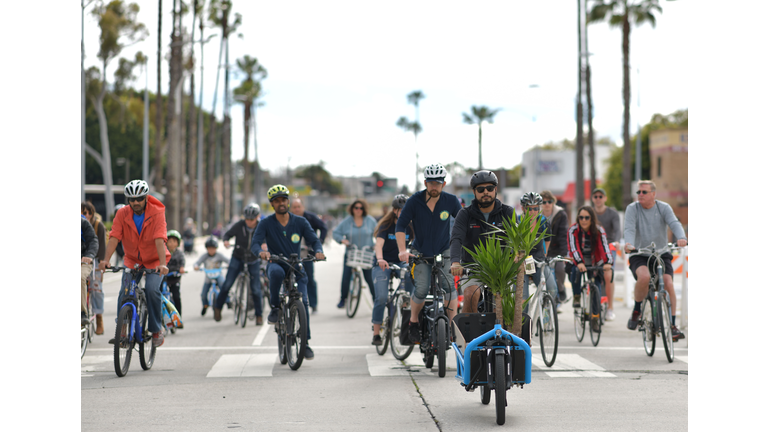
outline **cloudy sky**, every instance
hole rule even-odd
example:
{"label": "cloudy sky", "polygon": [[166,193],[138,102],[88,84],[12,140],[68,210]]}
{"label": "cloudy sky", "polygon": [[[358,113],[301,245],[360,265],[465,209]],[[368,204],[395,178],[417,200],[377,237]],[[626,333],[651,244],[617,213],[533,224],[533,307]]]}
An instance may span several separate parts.
{"label": "cloudy sky", "polygon": [[[234,11],[242,14],[241,38],[233,37],[230,42],[230,64],[236,69],[235,60],[245,55],[256,56],[270,74],[263,84],[265,105],[257,111],[258,156],[263,166],[273,171],[325,160],[327,169],[335,175],[367,175],[376,170],[410,185],[414,184],[416,151],[421,165],[437,162],[478,166],[477,126],[463,124],[461,115],[476,104],[501,109],[492,125],[483,127],[483,160],[486,168],[510,168],[521,162],[523,152],[536,144],[575,138],[574,102],[577,90],[577,14],[575,1],[391,2],[328,1],[264,2],[234,0]],[[648,24],[632,29],[630,50],[632,73],[632,130],[655,114],[688,108],[689,100],[686,20],[691,2],[664,2],[655,29]],[[621,145],[622,107],[621,30],[602,23],[589,26],[589,47],[593,74],[594,124],[599,136],[608,136]],[[149,54],[149,88],[156,89],[157,1],[139,0],[139,20],[147,26],[150,37],[122,52],[131,59],[137,49]],[[406,94],[419,89],[427,96],[420,104],[420,119],[423,129],[415,146],[413,136],[394,125],[401,115],[414,119],[414,107],[407,103]],[[204,107],[211,109],[219,47],[218,36],[205,46]],[[86,67],[96,63],[99,30],[93,17],[85,18]],[[233,158],[243,157],[242,105],[232,106]],[[163,34],[170,33],[172,0],[163,1]],[[163,93],[168,87],[168,67],[163,61]],[[230,87],[235,88],[243,77],[233,72]],[[220,94],[216,110],[220,117],[223,106]],[[184,23],[189,27],[193,18],[189,14]],[[206,28],[206,36],[219,31]],[[143,74],[135,85],[144,85]],[[223,89],[223,73],[218,88]]]}

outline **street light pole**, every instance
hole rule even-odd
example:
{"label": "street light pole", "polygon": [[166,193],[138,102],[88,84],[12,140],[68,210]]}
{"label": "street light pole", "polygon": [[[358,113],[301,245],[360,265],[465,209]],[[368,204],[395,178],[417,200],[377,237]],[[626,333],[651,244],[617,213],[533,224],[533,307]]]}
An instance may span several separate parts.
{"label": "street light pole", "polygon": [[85,116],[86,118],[85,110],[85,83],[84,60],[84,18],[85,0],[81,0],[81,201],[85,202],[85,191],[84,187],[85,183],[85,156],[86,152],[85,133]]}
{"label": "street light pole", "polygon": [[147,68],[148,64],[148,57],[147,57],[144,65],[145,81],[144,104],[144,113],[143,138],[142,179],[146,181],[149,175],[149,110],[148,87],[148,72]]}

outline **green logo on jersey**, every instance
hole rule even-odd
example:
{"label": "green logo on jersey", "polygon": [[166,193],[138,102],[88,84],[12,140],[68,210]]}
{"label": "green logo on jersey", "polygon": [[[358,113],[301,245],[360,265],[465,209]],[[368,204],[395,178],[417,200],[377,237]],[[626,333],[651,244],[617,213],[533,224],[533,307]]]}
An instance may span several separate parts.
{"label": "green logo on jersey", "polygon": [[449,215],[449,212],[445,211],[442,211],[440,215],[440,219],[444,221],[448,219]]}
{"label": "green logo on jersey", "polygon": [[300,236],[297,234],[293,234],[291,238],[291,241],[294,243],[299,243],[300,241]]}

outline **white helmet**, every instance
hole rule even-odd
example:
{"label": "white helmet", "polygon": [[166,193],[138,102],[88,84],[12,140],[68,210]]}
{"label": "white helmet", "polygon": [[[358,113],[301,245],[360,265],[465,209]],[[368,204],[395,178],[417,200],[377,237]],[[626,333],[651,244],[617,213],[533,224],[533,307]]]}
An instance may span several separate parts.
{"label": "white helmet", "polygon": [[248,205],[243,209],[243,213],[246,219],[254,219],[258,217],[260,213],[260,208],[257,203],[252,203]]}
{"label": "white helmet", "polygon": [[425,180],[439,180],[443,181],[447,174],[445,168],[439,163],[433,164],[426,167],[424,171]]}
{"label": "white helmet", "polygon": [[124,193],[127,198],[133,198],[146,196],[149,192],[149,187],[146,181],[142,180],[133,180],[126,184],[124,189]]}

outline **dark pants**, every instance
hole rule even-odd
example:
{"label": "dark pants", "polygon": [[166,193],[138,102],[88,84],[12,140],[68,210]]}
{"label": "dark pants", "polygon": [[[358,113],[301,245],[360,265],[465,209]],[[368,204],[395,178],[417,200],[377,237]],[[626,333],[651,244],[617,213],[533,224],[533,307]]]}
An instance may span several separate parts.
{"label": "dark pants", "polygon": [[[582,274],[577,267],[574,265],[571,270],[570,279],[574,296],[576,295],[580,295],[582,291]],[[605,295],[603,271],[592,270],[595,274],[595,282],[598,288],[600,295],[597,297],[601,297]],[[592,311],[597,311],[600,307],[600,299],[598,298],[591,306]]]}
{"label": "dark pants", "polygon": [[303,263],[304,268],[306,272],[308,280],[307,287],[307,291],[309,302],[309,306],[313,308],[317,308],[317,286],[316,282],[314,278],[314,262],[309,261]]}
{"label": "dark pants", "polygon": [[[221,288],[216,300],[215,307],[221,310],[226,302],[230,290],[236,279],[243,270],[245,263],[239,259],[233,256],[230,261],[227,275],[224,283]],[[253,263],[247,264],[250,277],[250,288],[254,304],[255,316],[262,316],[262,295],[260,287],[260,268],[261,262],[258,260]]]}
{"label": "dark pants", "polygon": [[171,300],[180,316],[181,316],[182,312],[181,298],[180,293],[180,277],[167,277],[166,279],[168,288],[171,294]]}
{"label": "dark pants", "polygon": [[[283,264],[279,263],[269,262],[267,269],[267,273],[270,283],[270,304],[273,309],[278,309],[280,304],[280,291],[287,272],[287,266],[283,268]],[[311,339],[310,328],[310,318],[307,294],[307,274],[296,274],[296,282],[298,286],[298,291],[301,293],[307,319],[307,340]]]}
{"label": "dark pants", "polygon": [[[344,262],[342,279],[341,284],[341,301],[347,298],[349,291],[352,274],[352,268],[346,265],[347,259],[345,254]],[[362,270],[365,281],[368,286],[373,300],[375,300],[375,293],[373,280],[372,275],[372,269]]]}

